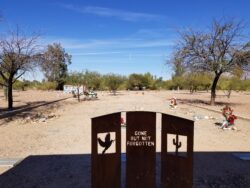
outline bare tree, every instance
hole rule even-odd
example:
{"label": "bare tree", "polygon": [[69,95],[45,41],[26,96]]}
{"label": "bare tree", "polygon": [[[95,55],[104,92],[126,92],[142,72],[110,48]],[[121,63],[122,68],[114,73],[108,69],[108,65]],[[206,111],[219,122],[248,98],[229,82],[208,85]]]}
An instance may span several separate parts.
{"label": "bare tree", "polygon": [[28,36],[26,35],[17,27],[17,28],[8,32],[7,36],[3,36],[0,40],[0,76],[3,80],[0,84],[3,86],[7,87],[8,92],[8,109],[13,109],[13,102],[12,87],[16,80],[22,76],[26,71],[31,71],[34,65],[37,56],[38,48],[37,41],[40,36],[34,33]]}
{"label": "bare tree", "polygon": [[180,36],[180,41],[177,47],[178,51],[178,55],[180,55],[186,67],[193,71],[201,71],[210,72],[214,73],[214,77],[211,89],[211,105],[214,105],[216,96],[216,88],[218,81],[220,77],[223,73],[231,73],[237,68],[248,71],[250,67],[250,43],[244,42],[243,37],[243,32],[245,27],[242,22],[238,22],[232,19],[230,20],[220,20],[222,21],[214,20],[212,23],[212,27],[207,31],[203,32],[199,32],[191,30],[186,32],[182,32]]}

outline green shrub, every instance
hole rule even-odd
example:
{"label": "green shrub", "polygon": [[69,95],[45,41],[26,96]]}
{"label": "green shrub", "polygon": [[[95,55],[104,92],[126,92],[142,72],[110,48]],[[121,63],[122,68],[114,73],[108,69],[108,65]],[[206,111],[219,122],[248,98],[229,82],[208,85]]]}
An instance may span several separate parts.
{"label": "green shrub", "polygon": [[36,88],[36,89],[43,90],[56,90],[57,84],[56,82],[42,82],[42,83],[37,85]]}
{"label": "green shrub", "polygon": [[17,80],[13,85],[13,89],[16,90],[20,90],[24,91],[27,86],[28,86],[27,83],[19,80]]}

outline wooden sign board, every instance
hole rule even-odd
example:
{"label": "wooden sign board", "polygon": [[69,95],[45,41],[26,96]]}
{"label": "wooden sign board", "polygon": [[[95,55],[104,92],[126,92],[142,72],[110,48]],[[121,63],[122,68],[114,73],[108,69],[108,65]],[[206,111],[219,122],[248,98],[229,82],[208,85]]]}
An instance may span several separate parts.
{"label": "wooden sign board", "polygon": [[136,188],[155,188],[155,177],[156,143],[156,113],[150,112],[127,112],[127,121],[126,144],[126,155],[127,159],[126,164],[126,187],[131,188],[135,187]]}

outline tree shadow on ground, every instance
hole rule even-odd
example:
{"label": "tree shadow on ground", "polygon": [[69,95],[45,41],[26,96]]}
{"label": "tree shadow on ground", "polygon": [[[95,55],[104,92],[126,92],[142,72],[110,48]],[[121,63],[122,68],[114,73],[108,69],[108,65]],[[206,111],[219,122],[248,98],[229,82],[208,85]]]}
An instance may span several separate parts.
{"label": "tree shadow on ground", "polygon": [[[197,104],[207,105],[211,106],[210,103],[210,101],[198,99],[179,99],[178,102],[181,103]],[[235,105],[242,105],[239,103],[235,103],[229,102],[231,103],[227,102],[220,102],[216,101],[215,104],[215,105],[219,106],[230,105],[234,106]]]}
{"label": "tree shadow on ground", "polygon": [[2,121],[1,123],[0,121],[0,126],[8,122],[29,116],[35,115],[34,114],[36,109],[40,107],[47,106],[48,108],[48,110],[59,106],[61,105],[57,102],[68,99],[69,98],[63,98],[65,99],[61,99],[53,101],[47,102],[49,101],[42,101],[30,102],[25,105],[17,106],[19,107],[14,107],[11,111],[7,109],[0,109],[0,118]]}
{"label": "tree shadow on ground", "polygon": [[[29,102],[23,105],[20,105],[12,108],[14,109],[10,110],[7,108],[0,108],[0,115],[2,115],[6,113],[11,113],[13,112],[14,114],[14,111],[27,108],[27,107],[31,107],[44,104],[45,103],[47,102],[45,101],[38,101],[34,102]],[[19,101],[15,101],[13,102],[17,102]]]}
{"label": "tree shadow on ground", "polygon": [[210,95],[212,93],[209,91],[203,91],[205,90],[191,92],[188,90],[181,90],[177,91],[179,90],[175,90],[171,92],[174,92],[172,93],[179,95],[177,94],[181,94],[182,96],[182,94],[195,95],[202,95],[206,94]]}
{"label": "tree shadow on ground", "polygon": [[215,122],[215,124],[214,122],[215,126],[221,126],[223,124],[220,122]]}
{"label": "tree shadow on ground", "polygon": [[106,95],[111,96],[122,96],[127,95],[125,93],[117,92],[115,94],[112,92],[111,92]]}
{"label": "tree shadow on ground", "polygon": [[[71,155],[52,155],[30,156],[21,161],[21,162],[0,176],[0,187],[23,187],[27,188],[36,187],[51,187],[70,188],[91,187],[91,154],[73,154]],[[193,187],[229,187],[233,188],[248,187],[250,184],[250,161],[244,161],[232,155],[232,152],[194,152],[194,172]],[[156,161],[156,170],[157,178],[156,176],[157,186],[155,187],[160,187],[160,153],[157,153]],[[125,181],[125,161],[122,161],[122,187],[124,187]]]}

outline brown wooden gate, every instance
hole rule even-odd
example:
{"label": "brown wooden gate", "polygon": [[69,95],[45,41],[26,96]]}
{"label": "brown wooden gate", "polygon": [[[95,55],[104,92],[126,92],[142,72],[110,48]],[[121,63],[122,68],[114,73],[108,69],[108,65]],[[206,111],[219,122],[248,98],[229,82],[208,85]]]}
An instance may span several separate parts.
{"label": "brown wooden gate", "polygon": [[[126,188],[139,188],[143,187],[152,188],[156,187],[156,112],[143,112],[138,111],[134,112],[127,112],[126,117]],[[182,187],[187,188],[192,187],[193,175],[193,121],[165,114],[162,114],[162,132],[161,139],[162,143],[161,150],[161,187]],[[93,118],[92,119],[92,188],[114,188],[121,187],[121,112]],[[171,151],[171,146],[172,144],[173,150]]]}

